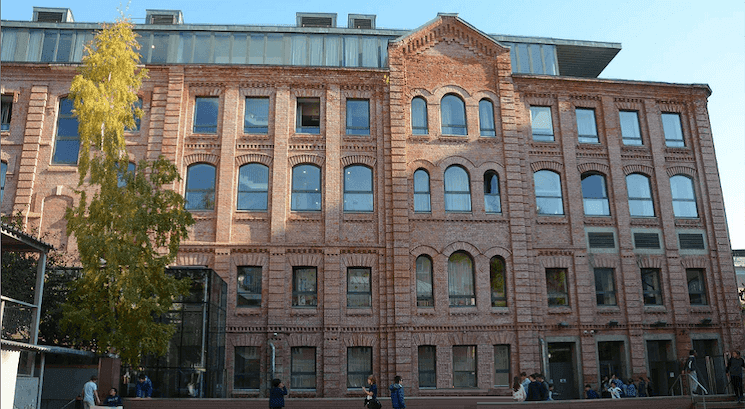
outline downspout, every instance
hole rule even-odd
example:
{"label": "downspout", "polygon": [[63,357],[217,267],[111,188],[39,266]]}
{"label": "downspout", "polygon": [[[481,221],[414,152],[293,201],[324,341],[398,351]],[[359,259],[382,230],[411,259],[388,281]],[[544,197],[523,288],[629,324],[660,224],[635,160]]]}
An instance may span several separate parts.
{"label": "downspout", "polygon": [[271,349],[271,374],[272,380],[274,379],[275,375],[276,353],[276,348],[271,339],[269,341],[269,345]]}
{"label": "downspout", "polygon": [[550,379],[550,375],[548,372],[548,355],[547,351],[546,344],[543,338],[539,338],[539,342],[541,355],[541,372],[545,374],[546,379]]}

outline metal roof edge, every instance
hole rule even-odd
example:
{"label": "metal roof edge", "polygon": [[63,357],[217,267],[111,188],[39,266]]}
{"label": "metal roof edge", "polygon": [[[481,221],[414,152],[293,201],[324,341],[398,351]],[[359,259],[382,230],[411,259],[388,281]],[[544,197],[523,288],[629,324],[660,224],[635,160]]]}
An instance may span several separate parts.
{"label": "metal roof edge", "polygon": [[27,351],[48,353],[66,355],[76,355],[90,357],[95,357],[99,355],[93,352],[64,347],[33,344],[29,344],[10,340],[2,339],[0,342],[3,350],[10,350]]}
{"label": "metal roof edge", "polygon": [[525,78],[544,79],[556,81],[556,80],[579,81],[613,83],[620,83],[644,85],[669,86],[674,87],[698,88],[706,90],[708,95],[711,95],[711,89],[708,84],[702,83],[677,83],[657,81],[650,81],[627,79],[597,78],[566,76],[540,75],[533,74],[513,73],[512,76],[518,78],[522,77]]}
{"label": "metal roof edge", "polygon": [[0,223],[0,228],[3,235],[10,237],[25,244],[35,248],[39,250],[49,251],[54,249],[53,245],[40,240],[3,222],[4,223]]}

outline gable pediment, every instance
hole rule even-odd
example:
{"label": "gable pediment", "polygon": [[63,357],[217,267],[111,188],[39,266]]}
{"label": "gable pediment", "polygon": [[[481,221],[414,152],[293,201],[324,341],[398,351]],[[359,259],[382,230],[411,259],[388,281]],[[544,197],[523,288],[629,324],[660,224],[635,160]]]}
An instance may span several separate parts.
{"label": "gable pediment", "polygon": [[489,36],[478,30],[455,15],[439,15],[436,19],[411,33],[395,41],[392,46],[401,48],[404,54],[421,54],[440,44],[457,44],[477,55],[486,58],[496,58],[499,54],[508,53],[509,49],[501,45]]}

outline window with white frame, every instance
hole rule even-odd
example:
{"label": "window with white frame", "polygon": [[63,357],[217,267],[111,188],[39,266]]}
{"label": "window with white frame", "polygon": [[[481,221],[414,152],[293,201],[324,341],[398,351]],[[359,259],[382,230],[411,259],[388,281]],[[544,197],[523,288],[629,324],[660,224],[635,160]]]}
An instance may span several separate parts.
{"label": "window with white frame", "polygon": [[575,113],[576,113],[576,117],[578,136],[578,143],[599,143],[596,124],[595,110],[586,108],[576,108]]}
{"label": "window with white frame", "polygon": [[552,120],[551,108],[547,106],[530,106],[532,136],[534,141],[549,142],[554,141],[554,134]]}
{"label": "window with white frame", "polygon": [[444,175],[444,184],[445,210],[452,212],[471,212],[471,207],[470,182],[469,176],[465,169],[456,165],[454,165],[447,168]]}
{"label": "window with white frame", "polygon": [[548,170],[541,170],[534,173],[534,182],[537,213],[541,215],[564,215],[562,191],[560,176],[558,173]]}
{"label": "window with white frame", "polygon": [[671,187],[673,208],[675,217],[684,218],[697,218],[698,216],[696,200],[692,178],[682,175],[675,175],[670,178],[670,183]]}
{"label": "window with white frame", "polygon": [[649,178],[645,175],[639,174],[631,174],[626,176],[626,182],[628,195],[630,214],[633,217],[652,217],[655,215],[651,189]]}
{"label": "window with white frame", "polygon": [[666,113],[664,111],[661,115],[663,126],[663,130],[665,138],[666,146],[671,147],[685,147],[680,114],[676,113]]}
{"label": "window with white frame", "polygon": [[623,144],[625,145],[638,146],[643,144],[640,128],[638,115],[638,111],[619,111],[620,126],[621,130]]}

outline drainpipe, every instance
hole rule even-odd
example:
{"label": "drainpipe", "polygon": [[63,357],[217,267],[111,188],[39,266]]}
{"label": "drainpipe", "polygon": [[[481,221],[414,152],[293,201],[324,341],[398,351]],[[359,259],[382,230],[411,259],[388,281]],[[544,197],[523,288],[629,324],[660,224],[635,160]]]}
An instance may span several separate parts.
{"label": "drainpipe", "polygon": [[275,376],[276,351],[276,348],[272,341],[273,340],[269,340],[269,345],[271,349],[271,374],[273,380]]}
{"label": "drainpipe", "polygon": [[539,342],[541,355],[541,372],[546,376],[546,380],[550,378],[550,374],[548,372],[548,356],[546,344],[543,338],[539,338]]}

